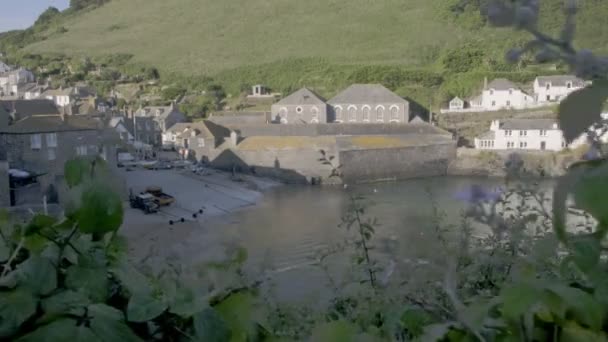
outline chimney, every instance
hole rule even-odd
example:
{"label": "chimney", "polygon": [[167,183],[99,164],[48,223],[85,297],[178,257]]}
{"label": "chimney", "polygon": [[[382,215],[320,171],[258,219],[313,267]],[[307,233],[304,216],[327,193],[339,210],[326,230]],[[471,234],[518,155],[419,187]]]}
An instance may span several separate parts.
{"label": "chimney", "polygon": [[230,136],[230,141],[233,147],[236,147],[238,144],[238,136],[237,132],[233,131],[231,131]]}
{"label": "chimney", "polygon": [[484,88],[482,89],[486,90],[488,86],[488,80],[486,75],[484,78]]}

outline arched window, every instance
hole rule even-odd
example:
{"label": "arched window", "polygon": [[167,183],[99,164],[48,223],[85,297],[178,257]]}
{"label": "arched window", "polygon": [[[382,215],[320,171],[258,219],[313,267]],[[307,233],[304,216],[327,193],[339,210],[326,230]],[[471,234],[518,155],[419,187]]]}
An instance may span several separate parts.
{"label": "arched window", "polygon": [[391,117],[391,121],[399,121],[399,107],[397,106],[392,106],[390,109]]}
{"label": "arched window", "polygon": [[314,123],[318,123],[319,121],[319,111],[317,107],[312,107],[311,110],[311,122]]}
{"label": "arched window", "polygon": [[296,107],[296,111],[298,114],[302,114],[303,112],[303,108],[301,106],[297,106],[299,107]]}
{"label": "arched window", "polygon": [[364,106],[362,110],[363,114],[363,121],[368,122],[370,121],[370,107],[368,106]]}
{"label": "arched window", "polygon": [[357,120],[357,111],[356,107],[352,106],[348,108],[349,117],[349,121],[354,122],[358,121]]}
{"label": "arched window", "polygon": [[376,109],[376,120],[382,122],[384,121],[384,107],[380,106],[379,105]]}
{"label": "arched window", "polygon": [[339,106],[338,105],[335,109],[335,121],[337,121],[341,122],[343,120],[342,113],[342,108]]}

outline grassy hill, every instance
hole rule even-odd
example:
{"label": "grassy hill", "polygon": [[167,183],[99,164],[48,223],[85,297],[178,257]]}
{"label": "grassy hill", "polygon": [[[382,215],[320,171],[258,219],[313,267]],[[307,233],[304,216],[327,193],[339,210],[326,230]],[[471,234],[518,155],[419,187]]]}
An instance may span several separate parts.
{"label": "grassy hill", "polygon": [[[129,64],[153,66],[159,70],[165,84],[183,82],[189,77],[191,84],[199,83],[202,76],[211,76],[232,94],[253,83],[264,83],[280,91],[288,91],[303,85],[313,86],[328,97],[345,85],[354,82],[382,82],[403,95],[407,95],[423,103],[440,102],[453,95],[468,96],[484,76],[507,72],[517,72],[512,78],[526,81],[540,71],[536,69],[506,66],[502,60],[506,50],[527,37],[507,29],[488,28],[473,4],[456,14],[451,8],[463,0],[207,0],[111,0],[101,6],[91,9],[66,11],[25,32],[0,35],[0,51],[9,39],[19,47],[18,54],[61,54],[71,56],[99,57],[118,54],[132,55]],[[579,18],[577,45],[603,52],[608,51],[608,4],[601,0],[584,0]],[[445,55],[471,46],[483,55],[470,69],[453,71],[440,62]],[[563,20],[560,9],[563,0],[543,0],[542,28],[557,33]],[[419,71],[425,75],[415,75]]]}

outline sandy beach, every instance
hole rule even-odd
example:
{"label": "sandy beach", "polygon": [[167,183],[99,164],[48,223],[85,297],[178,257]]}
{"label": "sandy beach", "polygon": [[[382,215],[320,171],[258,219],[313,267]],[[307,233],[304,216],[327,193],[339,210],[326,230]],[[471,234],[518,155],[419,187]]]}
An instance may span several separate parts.
{"label": "sandy beach", "polygon": [[[205,244],[197,254],[204,255],[217,256],[222,244],[228,237],[213,231],[205,224],[212,219],[217,220],[236,211],[256,204],[263,196],[264,192],[282,184],[272,180],[246,175],[239,175],[236,182],[230,173],[210,169],[205,175],[198,175],[188,170],[153,170],[137,169],[129,172],[124,169],[120,171],[125,178],[127,186],[135,193],[143,191],[150,186],[160,186],[165,193],[175,197],[175,203],[161,209],[159,213],[146,215],[141,210],[133,209],[126,202],[124,222],[120,232],[129,242],[130,258],[134,261],[183,257],[184,246],[194,233],[198,237],[205,235]],[[203,210],[202,216],[198,210]]]}

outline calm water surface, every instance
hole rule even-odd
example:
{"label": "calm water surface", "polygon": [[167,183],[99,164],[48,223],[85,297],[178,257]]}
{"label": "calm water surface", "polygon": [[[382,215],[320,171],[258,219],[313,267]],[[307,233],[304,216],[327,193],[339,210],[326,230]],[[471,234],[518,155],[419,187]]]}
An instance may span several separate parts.
{"label": "calm water surface", "polygon": [[[327,277],[313,261],[318,252],[343,240],[347,233],[338,226],[349,204],[349,194],[353,193],[365,196],[369,205],[366,217],[377,217],[380,223],[374,238],[374,244],[383,261],[393,260],[399,265],[405,262],[427,260],[438,253],[434,230],[433,200],[445,215],[445,221],[457,225],[467,204],[454,198],[456,194],[474,184],[478,184],[491,188],[503,186],[504,180],[498,179],[457,177],[442,177],[418,180],[350,186],[346,189],[339,187],[299,187],[285,186],[266,193],[263,200],[257,205],[230,215],[228,219],[224,218],[208,223],[208,229],[231,238],[248,250],[249,256],[246,267],[250,275],[259,277],[262,271],[272,277],[278,297],[288,299],[300,299],[323,296],[327,285]],[[543,183],[540,188],[547,188],[551,183]]]}

